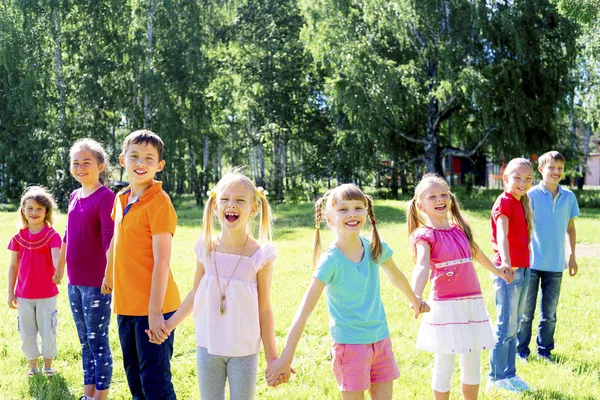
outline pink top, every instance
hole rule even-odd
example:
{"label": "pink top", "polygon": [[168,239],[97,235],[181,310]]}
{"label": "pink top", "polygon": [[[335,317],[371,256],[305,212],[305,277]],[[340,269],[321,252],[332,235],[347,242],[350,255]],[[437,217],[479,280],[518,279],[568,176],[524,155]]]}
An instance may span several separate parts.
{"label": "pink top", "polygon": [[[258,303],[257,274],[269,260],[275,260],[276,254],[275,248],[269,244],[264,244],[251,256],[242,256],[237,271],[233,272],[240,256],[236,254],[213,252],[207,260],[203,258],[201,241],[197,240],[195,250],[198,258],[204,265],[205,273],[200,282],[194,298],[194,311],[196,338],[197,346],[206,348],[209,354],[233,357],[248,356],[259,352],[261,343]],[[212,258],[216,256],[220,284],[226,298],[224,303],[225,311],[223,315],[220,314],[220,293],[215,272],[215,264]]]}
{"label": "pink top", "polygon": [[46,226],[39,232],[34,234],[30,233],[28,228],[22,229],[12,238],[8,246],[8,250],[19,252],[18,273],[15,294],[18,297],[28,299],[38,299],[54,297],[59,293],[57,286],[52,280],[55,270],[51,255],[51,248],[60,248],[62,243],[60,236],[53,228]]}
{"label": "pink top", "polygon": [[420,227],[412,233],[411,237],[414,247],[418,241],[425,241],[430,247],[430,279],[432,283],[432,298],[436,300],[447,299],[477,295],[482,293],[476,272],[473,265],[471,251],[468,239],[462,230],[454,224],[450,229],[444,230],[427,227]]}
{"label": "pink top", "polygon": [[491,213],[492,239],[492,247],[495,253],[493,261],[495,265],[501,265],[501,261],[497,240],[497,220],[500,215],[505,215],[509,220],[509,227],[507,236],[511,261],[513,267],[517,267],[530,268],[530,247],[529,249],[530,237],[527,228],[527,223],[524,210],[521,201],[516,199],[508,192],[503,192],[496,200]]}

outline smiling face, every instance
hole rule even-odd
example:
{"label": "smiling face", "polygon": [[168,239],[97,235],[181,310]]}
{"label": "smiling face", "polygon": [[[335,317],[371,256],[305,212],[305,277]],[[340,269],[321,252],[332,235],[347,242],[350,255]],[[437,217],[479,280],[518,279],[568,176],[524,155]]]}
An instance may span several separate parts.
{"label": "smiling face", "polygon": [[345,200],[337,199],[335,202],[327,212],[327,222],[330,227],[336,231],[338,235],[345,233],[358,233],[364,227],[367,217],[367,209],[365,203],[360,200]]}
{"label": "smiling face", "polygon": [[543,167],[539,167],[538,169],[542,176],[544,183],[554,186],[554,185],[558,185],[565,175],[564,166],[564,161],[551,159]]}
{"label": "smiling face", "polygon": [[420,211],[426,214],[430,219],[437,218],[447,218],[447,215],[450,210],[452,203],[447,185],[442,184],[434,181],[430,183],[419,197],[417,205]]}
{"label": "smiling face", "polygon": [[218,194],[216,200],[216,213],[222,228],[222,229],[233,230],[247,229],[250,218],[256,214],[258,207],[253,189],[240,182],[236,182],[225,187]]}
{"label": "smiling face", "polygon": [[513,195],[518,201],[531,188],[534,179],[533,170],[530,166],[523,164],[519,164],[504,173],[503,177],[507,191]]}
{"label": "smiling face", "polygon": [[121,166],[126,169],[131,185],[140,187],[151,185],[156,173],[162,171],[165,164],[165,160],[160,160],[158,151],[152,144],[140,142],[141,143],[133,143],[129,144],[125,153],[119,156]]}
{"label": "smiling face", "polygon": [[45,221],[47,210],[45,206],[39,203],[34,199],[28,199],[24,204],[21,211],[23,215],[27,221],[28,228],[31,230],[40,230],[45,225]]}
{"label": "smiling face", "polygon": [[100,174],[105,168],[104,164],[99,164],[91,151],[84,149],[79,150],[79,151],[72,153],[71,160],[71,172],[74,178],[83,186],[94,185],[98,183]]}

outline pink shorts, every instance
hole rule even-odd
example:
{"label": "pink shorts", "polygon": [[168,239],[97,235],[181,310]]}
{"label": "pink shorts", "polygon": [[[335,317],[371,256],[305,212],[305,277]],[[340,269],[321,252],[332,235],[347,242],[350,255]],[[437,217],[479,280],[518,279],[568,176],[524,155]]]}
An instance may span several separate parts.
{"label": "pink shorts", "polygon": [[373,383],[380,383],[392,381],[396,379],[400,376],[400,372],[396,363],[392,349],[390,336],[378,342],[370,344],[344,344],[332,343],[330,353],[332,361],[332,369],[340,390],[351,392],[368,390]]}

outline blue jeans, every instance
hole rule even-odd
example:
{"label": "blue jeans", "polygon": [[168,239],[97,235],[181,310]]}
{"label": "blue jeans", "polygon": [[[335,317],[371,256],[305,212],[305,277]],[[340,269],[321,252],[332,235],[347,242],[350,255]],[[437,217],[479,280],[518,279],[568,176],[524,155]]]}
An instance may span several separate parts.
{"label": "blue jeans", "polygon": [[[123,361],[129,387],[133,400],[176,400],[176,396],[171,379],[170,359],[172,358],[175,331],[172,331],[167,340],[161,344],[151,344],[145,330],[149,329],[148,316],[131,316],[117,315],[120,342],[123,354]],[[174,312],[163,314],[166,321]]]}
{"label": "blue jeans", "polygon": [[541,286],[540,309],[540,318],[538,326],[538,333],[536,341],[537,345],[537,354],[544,356],[549,356],[554,347],[554,336],[557,317],[556,313],[557,309],[563,272],[552,272],[535,270],[531,270],[531,279],[530,279],[524,312],[521,319],[521,328],[518,333],[518,352],[521,356],[526,357],[530,354],[529,344],[531,339],[532,331],[532,324],[535,312],[538,290]]}
{"label": "blue jeans", "polygon": [[99,287],[68,285],[68,295],[71,309],[82,350],[82,363],[85,385],[95,384],[96,390],[104,390],[109,389],[111,383],[113,362],[109,342],[109,325],[111,313],[111,295],[103,295]]}
{"label": "blue jeans", "polygon": [[493,282],[495,293],[495,299],[497,314],[496,339],[496,345],[490,355],[490,363],[491,369],[489,377],[493,380],[498,380],[515,377],[516,373],[516,367],[515,363],[517,342],[517,333],[519,329],[520,322],[525,306],[525,302],[530,276],[530,268],[520,268],[515,271],[515,278],[509,285],[500,277],[494,276]]}

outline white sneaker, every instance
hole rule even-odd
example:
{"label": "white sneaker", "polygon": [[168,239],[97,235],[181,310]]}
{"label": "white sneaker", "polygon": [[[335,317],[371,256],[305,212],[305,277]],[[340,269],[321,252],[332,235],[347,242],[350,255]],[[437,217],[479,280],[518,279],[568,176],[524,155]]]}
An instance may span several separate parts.
{"label": "white sneaker", "polygon": [[533,391],[534,389],[525,382],[522,378],[518,376],[515,376],[509,379],[509,380],[512,386],[516,388],[520,391]]}
{"label": "white sneaker", "polygon": [[486,385],[486,392],[490,392],[494,390],[504,390],[512,392],[518,392],[522,391],[517,388],[513,385],[509,379],[505,378],[506,379],[494,380],[488,378]]}

